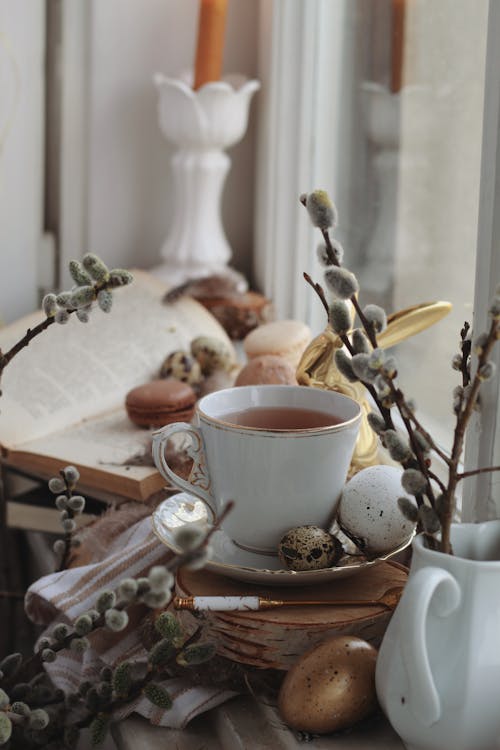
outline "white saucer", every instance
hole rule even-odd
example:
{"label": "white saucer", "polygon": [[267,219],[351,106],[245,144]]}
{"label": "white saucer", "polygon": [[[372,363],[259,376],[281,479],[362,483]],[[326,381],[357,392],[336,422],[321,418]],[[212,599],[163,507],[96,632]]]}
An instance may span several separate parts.
{"label": "white saucer", "polygon": [[[392,557],[406,548],[411,542],[411,538],[397,548],[375,559],[369,560],[363,557],[357,558],[346,555],[336,567],[307,571],[293,571],[282,568],[279,556],[269,556],[255,553],[241,549],[221,530],[217,530],[211,537],[210,546],[212,551],[211,556],[205,567],[214,572],[234,579],[252,583],[262,583],[268,585],[294,585],[319,584],[353,575]],[[152,514],[153,531],[163,544],[177,554],[181,551],[175,544],[175,531],[187,523],[207,521],[207,513],[204,503],[188,493],[181,492],[163,501]]]}

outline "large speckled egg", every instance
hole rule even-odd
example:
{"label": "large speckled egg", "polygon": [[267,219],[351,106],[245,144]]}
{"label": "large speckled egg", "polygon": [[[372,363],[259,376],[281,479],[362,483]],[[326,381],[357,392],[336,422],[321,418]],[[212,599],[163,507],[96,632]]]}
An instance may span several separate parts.
{"label": "large speckled egg", "polygon": [[202,378],[201,368],[199,362],[187,352],[183,351],[174,351],[168,355],[162,364],[159,374],[160,378],[167,378],[171,377],[191,385],[195,385],[199,384]]}
{"label": "large speckled egg", "polygon": [[354,636],[336,636],[327,639],[300,657],[286,675],[280,689],[278,704],[280,715],[286,724],[296,730],[313,733],[323,734],[348,728],[375,712],[377,705],[375,686],[375,670],[377,651],[367,642]]}
{"label": "large speckled egg", "polygon": [[232,353],[226,343],[220,339],[214,337],[204,336],[199,336],[191,341],[191,353],[200,365],[202,373],[206,376],[211,374],[218,370],[230,370],[234,362]]}
{"label": "large speckled egg", "polygon": [[278,556],[286,568],[297,571],[314,570],[334,566],[343,554],[343,547],[339,540],[321,528],[313,525],[305,525],[290,529],[281,539],[278,546]]}
{"label": "large speckled egg", "polygon": [[371,555],[383,554],[396,548],[410,538],[416,525],[408,520],[400,510],[397,502],[399,497],[406,497],[415,503],[415,499],[404,491],[401,484],[402,470],[396,467],[384,465],[379,465],[366,468],[353,476],[344,488],[339,505],[337,520],[342,530],[359,545],[362,550]]}

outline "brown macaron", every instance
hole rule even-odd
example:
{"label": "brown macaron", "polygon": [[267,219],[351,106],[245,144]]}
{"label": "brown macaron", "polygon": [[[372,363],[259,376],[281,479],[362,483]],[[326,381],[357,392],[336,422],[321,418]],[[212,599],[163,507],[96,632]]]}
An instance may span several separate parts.
{"label": "brown macaron", "polygon": [[134,388],[127,394],[125,405],[129,417],[137,426],[157,428],[173,422],[190,420],[193,414],[196,401],[196,395],[192,387],[186,383],[172,378],[154,380]]}

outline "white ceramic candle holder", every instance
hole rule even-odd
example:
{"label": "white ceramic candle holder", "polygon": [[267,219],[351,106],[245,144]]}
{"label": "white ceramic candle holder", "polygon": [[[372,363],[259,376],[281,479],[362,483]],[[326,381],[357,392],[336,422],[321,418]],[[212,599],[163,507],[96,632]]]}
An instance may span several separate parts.
{"label": "white ceramic candle holder", "polygon": [[160,252],[163,262],[154,272],[175,286],[191,279],[216,274],[235,274],[226,266],[233,255],[224,231],[221,219],[221,194],[231,161],[224,151],[242,138],[247,128],[249,107],[252,96],[260,87],[260,82],[235,75],[226,77],[221,81],[207,83],[196,91],[184,80],[157,74],[153,78],[159,94],[159,124],[164,137],[177,147],[171,161],[173,188],[173,201],[172,224]]}

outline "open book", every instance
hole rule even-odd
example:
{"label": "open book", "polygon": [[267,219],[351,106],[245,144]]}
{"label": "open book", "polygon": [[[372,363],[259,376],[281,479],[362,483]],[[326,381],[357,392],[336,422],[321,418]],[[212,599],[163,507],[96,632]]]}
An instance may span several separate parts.
{"label": "open book", "polygon": [[[193,299],[186,297],[168,306],[161,301],[168,286],[146,272],[134,271],[134,283],[115,291],[112,311],[108,315],[98,309],[92,310],[89,323],[83,324],[72,316],[66,325],[55,324],[36,338],[14,358],[4,371],[0,404],[0,444],[4,463],[30,476],[46,479],[55,475],[69,463],[77,466],[81,475],[80,489],[102,497],[119,496],[143,501],[166,485],[165,481],[154,467],[134,464],[131,459],[150,451],[151,431],[135,427],[128,419],[124,405],[126,393],[132,388],[156,377],[163,359],[171,352],[180,349],[189,350],[190,341],[196,336],[205,335],[221,338],[231,347],[227,334],[211,314]],[[43,313],[38,311],[0,330],[0,347],[5,352],[23,336],[27,329],[43,320]]]}

